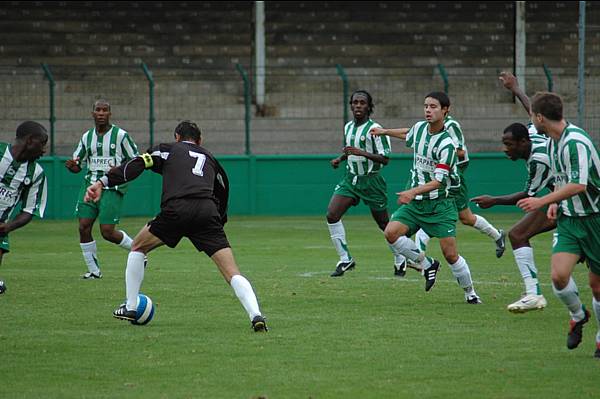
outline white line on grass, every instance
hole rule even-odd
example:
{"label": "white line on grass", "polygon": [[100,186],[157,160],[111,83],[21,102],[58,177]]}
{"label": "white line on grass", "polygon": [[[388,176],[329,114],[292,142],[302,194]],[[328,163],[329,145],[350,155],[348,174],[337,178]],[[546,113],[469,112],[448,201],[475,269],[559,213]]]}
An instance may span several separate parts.
{"label": "white line on grass", "polygon": [[[520,282],[514,282],[506,281],[508,282],[493,281],[473,280],[474,284],[486,285],[509,286],[520,286],[524,283]],[[377,277],[367,277],[367,279],[372,280],[381,280],[386,281],[393,280],[411,282],[422,282],[423,278],[416,279],[414,278],[387,277],[379,276]],[[309,278],[318,277],[322,275],[328,275],[332,272],[328,271],[322,271],[318,272],[307,272],[299,274],[300,277]],[[456,280],[452,279],[451,280],[445,279],[437,279],[437,282],[450,283],[456,283]],[[547,283],[538,283],[542,286],[551,286],[551,284]]]}

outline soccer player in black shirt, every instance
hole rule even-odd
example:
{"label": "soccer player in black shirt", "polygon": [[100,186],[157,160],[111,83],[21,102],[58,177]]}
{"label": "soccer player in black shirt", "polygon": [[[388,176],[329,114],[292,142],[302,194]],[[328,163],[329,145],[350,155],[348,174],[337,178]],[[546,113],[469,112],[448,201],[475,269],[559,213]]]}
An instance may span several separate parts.
{"label": "soccer player in black shirt", "polygon": [[87,188],[86,201],[99,201],[103,187],[112,187],[132,180],[139,176],[146,168],[163,175],[161,206],[161,212],[143,228],[134,239],[127,263],[126,274],[127,302],[113,312],[114,317],[126,320],[135,320],[137,298],[144,275],[144,258],[147,253],[164,244],[173,249],[183,237],[187,237],[199,251],[204,251],[215,263],[225,279],[231,286],[251,319],[254,332],[267,331],[265,319],[261,314],[255,294],[249,281],[241,275],[223,228],[226,218],[229,186],[226,173],[210,152],[200,146],[202,133],[195,123],[184,121],[177,126],[174,134],[176,142],[160,144],[130,161],[110,170],[107,175]]}

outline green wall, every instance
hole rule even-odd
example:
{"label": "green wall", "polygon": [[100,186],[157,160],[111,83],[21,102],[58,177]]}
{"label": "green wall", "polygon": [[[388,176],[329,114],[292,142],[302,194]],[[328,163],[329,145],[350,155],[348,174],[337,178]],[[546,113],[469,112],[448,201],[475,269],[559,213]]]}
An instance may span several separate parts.
{"label": "green wall", "polygon": [[[261,156],[217,156],[229,175],[231,190],[229,209],[230,214],[259,215],[324,215],[334,187],[344,173],[343,168],[333,170],[328,162],[336,155],[265,155]],[[501,153],[473,154],[466,175],[470,195],[490,194],[494,195],[512,193],[523,189],[526,176],[525,161],[512,162]],[[49,188],[46,218],[73,218],[73,211],[79,189],[83,180],[83,173],[75,174],[69,172],[64,166],[65,157],[44,157],[40,161],[49,179]],[[131,184],[124,206],[123,216],[151,216],[158,212],[161,192],[161,177],[148,171]],[[396,193],[404,188],[410,169],[412,157],[408,155],[393,155],[383,173],[388,185],[390,211],[396,210]],[[366,214],[370,211],[362,204],[350,210],[354,214]],[[492,211],[501,212],[516,211],[516,207],[495,207]]]}

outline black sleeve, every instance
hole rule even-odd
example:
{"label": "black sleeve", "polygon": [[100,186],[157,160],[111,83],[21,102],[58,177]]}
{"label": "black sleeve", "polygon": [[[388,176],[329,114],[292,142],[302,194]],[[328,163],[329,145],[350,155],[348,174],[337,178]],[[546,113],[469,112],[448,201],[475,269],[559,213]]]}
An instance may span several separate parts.
{"label": "black sleeve", "polygon": [[224,226],[227,221],[228,195],[229,197],[229,184],[227,175],[225,171],[215,158],[216,172],[213,193],[218,202],[218,208],[221,218],[222,223]]}
{"label": "black sleeve", "polygon": [[145,164],[144,160],[141,155],[117,167],[113,167],[107,174],[108,180],[108,187],[112,187],[117,185],[121,185],[134,179],[141,175],[145,168]]}
{"label": "black sleeve", "polygon": [[108,180],[108,187],[111,187],[123,184],[133,180],[141,175],[145,169],[150,169],[154,172],[161,174],[164,161],[162,154],[168,154],[172,145],[163,143],[148,149],[146,153],[138,156],[129,161],[111,169],[107,174]]}

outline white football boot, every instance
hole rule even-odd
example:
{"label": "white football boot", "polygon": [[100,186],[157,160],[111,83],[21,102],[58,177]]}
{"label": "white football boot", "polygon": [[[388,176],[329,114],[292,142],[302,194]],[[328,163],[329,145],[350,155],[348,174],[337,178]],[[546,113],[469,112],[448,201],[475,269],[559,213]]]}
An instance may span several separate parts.
{"label": "white football boot", "polygon": [[547,306],[547,302],[543,295],[527,294],[517,301],[507,306],[507,310],[514,313],[522,313],[527,312],[533,310],[542,309]]}

